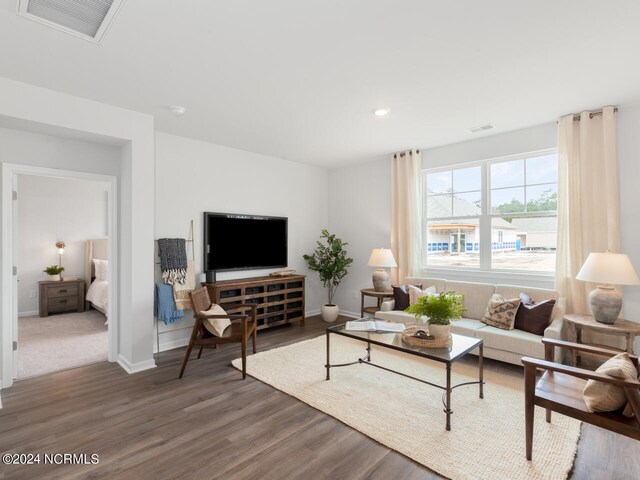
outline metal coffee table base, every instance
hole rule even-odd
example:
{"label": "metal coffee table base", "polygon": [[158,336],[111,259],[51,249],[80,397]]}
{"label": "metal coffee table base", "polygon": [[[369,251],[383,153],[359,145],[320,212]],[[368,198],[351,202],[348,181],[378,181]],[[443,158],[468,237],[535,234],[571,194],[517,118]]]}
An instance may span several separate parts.
{"label": "metal coffee table base", "polygon": [[372,366],[443,390],[442,401],[446,418],[446,430],[450,432],[451,428],[450,418],[453,411],[451,408],[451,394],[454,389],[462,386],[475,384],[479,384],[479,398],[483,400],[483,386],[485,382],[483,380],[483,344],[479,344],[479,380],[451,385],[451,362],[446,362],[446,385],[444,386],[402,373],[371,362],[371,343],[367,341],[366,355],[353,362],[332,365],[330,362],[330,331],[326,331],[326,356],[327,360],[325,365],[326,371],[326,380],[330,381],[330,369],[334,368],[350,366],[358,364],[363,364]]}

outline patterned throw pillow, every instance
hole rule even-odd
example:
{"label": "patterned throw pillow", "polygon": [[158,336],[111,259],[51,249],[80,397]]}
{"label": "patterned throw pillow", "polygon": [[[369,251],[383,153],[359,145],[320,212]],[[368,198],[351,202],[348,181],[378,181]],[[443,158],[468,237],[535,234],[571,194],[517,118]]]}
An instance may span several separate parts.
{"label": "patterned throw pillow", "polygon": [[[588,380],[583,390],[583,398],[590,412],[606,412],[619,410],[624,407],[627,402],[627,397],[623,388],[603,382],[594,380]],[[637,378],[637,371],[630,359],[628,353],[624,352],[617,355],[611,358],[599,367],[596,372],[603,373],[621,379],[633,379]]]}
{"label": "patterned throw pillow", "polygon": [[487,306],[482,322],[490,326],[492,326],[506,330],[512,330],[514,327],[515,317],[521,302],[521,298],[507,299],[498,294],[493,294]]}

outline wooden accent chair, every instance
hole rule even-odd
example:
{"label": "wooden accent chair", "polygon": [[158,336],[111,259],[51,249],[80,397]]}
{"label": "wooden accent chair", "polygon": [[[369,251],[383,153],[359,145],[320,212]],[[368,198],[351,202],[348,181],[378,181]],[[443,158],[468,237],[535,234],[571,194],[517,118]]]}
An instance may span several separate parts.
{"label": "wooden accent chair", "polygon": [[[187,350],[183,362],[179,377],[182,378],[194,345],[199,345],[200,349],[197,358],[201,357],[203,348],[208,345],[216,347],[221,344],[232,343],[240,343],[242,355],[242,378],[246,379],[246,352],[248,339],[252,336],[253,353],[256,354],[256,335],[257,331],[256,306],[251,304],[240,304],[236,303],[220,304],[227,312],[235,310],[245,311],[250,308],[251,314],[241,313],[229,313],[225,315],[204,315],[203,313],[211,308],[212,304],[206,287],[201,287],[190,293],[195,320]],[[203,323],[206,318],[227,318],[231,320],[231,325],[226,329],[221,337],[214,336],[205,328]],[[238,323],[233,320],[240,320]]]}
{"label": "wooden accent chair", "polygon": [[[546,408],[546,421],[551,422],[551,412],[554,411],[623,435],[640,441],[640,382],[636,380],[626,380],[589,370],[553,362],[555,347],[569,349],[610,358],[622,352],[558,340],[543,338],[545,353],[545,360],[523,357],[525,381],[526,457],[530,461],[532,457],[533,427],[534,423],[534,405]],[[624,388],[635,417],[629,418],[622,415],[622,411],[602,413],[598,412],[594,413],[589,412],[583,398],[583,390],[588,379],[597,380]],[[544,372],[536,383],[536,370],[541,368]],[[638,357],[630,355],[632,361],[638,370]]]}

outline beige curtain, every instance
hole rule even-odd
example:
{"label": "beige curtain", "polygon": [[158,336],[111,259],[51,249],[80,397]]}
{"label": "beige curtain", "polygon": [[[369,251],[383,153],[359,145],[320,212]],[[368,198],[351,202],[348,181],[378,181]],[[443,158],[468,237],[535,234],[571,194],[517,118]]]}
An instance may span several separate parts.
{"label": "beige curtain", "polygon": [[392,271],[392,279],[395,285],[402,282],[406,276],[417,275],[421,269],[422,228],[421,207],[422,203],[421,192],[421,154],[419,150],[410,150],[392,155],[392,167],[391,184],[392,199],[391,222],[391,248],[397,263],[398,267]]}
{"label": "beige curtain", "polygon": [[585,112],[580,114],[579,121],[572,115],[563,116],[558,123],[559,178],[558,193],[558,239],[556,269],[556,288],[562,297],[567,298],[567,312],[588,313],[588,294],[594,285],[574,280],[589,252],[620,252],[619,225],[619,197],[616,134],[616,121],[613,107],[605,107],[600,116]]}

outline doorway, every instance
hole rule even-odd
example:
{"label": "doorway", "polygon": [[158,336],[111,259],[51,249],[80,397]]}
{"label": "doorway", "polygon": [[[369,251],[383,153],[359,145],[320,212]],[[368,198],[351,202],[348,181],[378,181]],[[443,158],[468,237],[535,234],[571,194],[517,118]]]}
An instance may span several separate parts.
{"label": "doorway", "polygon": [[[92,262],[104,262],[108,268],[108,254],[99,255],[100,261],[86,254],[93,251],[87,247],[99,241],[107,245],[107,199],[108,182],[17,174],[17,198],[14,202],[14,224],[18,286],[18,322],[17,379],[23,379],[108,360],[108,335],[107,308],[108,282],[90,275],[95,270]],[[85,302],[90,297],[95,303]]]}
{"label": "doorway", "polygon": [[[19,189],[20,178],[38,178],[36,183],[52,179],[78,183],[91,182],[95,185],[102,185],[106,196],[106,230],[108,241],[108,254],[110,259],[117,260],[117,238],[116,234],[117,216],[117,180],[116,176],[86,173],[23,165],[3,164],[2,168],[3,196],[3,259],[13,259],[14,269],[4,269],[4,274],[11,273],[11,278],[4,285],[11,285],[11,296],[4,295],[4,300],[8,297],[12,300],[3,306],[2,328],[3,334],[3,354],[4,378],[19,379],[18,372],[20,349],[19,323],[18,316],[20,303],[19,294],[20,265],[19,224],[20,220],[19,209],[20,196]],[[118,315],[114,267],[107,272],[110,287],[108,291],[108,303],[110,307],[109,320],[105,337],[107,342],[106,360],[115,361],[117,356],[117,337]],[[65,239],[58,238],[59,233],[53,232],[56,238],[48,253],[50,261],[46,266],[72,260],[70,256],[64,257],[68,252],[59,257],[55,244]],[[76,238],[70,240],[70,245],[75,251],[76,257],[84,242]],[[32,285],[23,290],[27,298],[33,300],[35,285],[32,280]],[[38,311],[40,306],[40,291],[38,283],[38,290],[35,295],[38,299]],[[82,273],[78,275],[68,272],[67,276],[83,278]],[[102,315],[95,312],[88,311],[90,316]],[[66,296],[70,288],[62,288]],[[23,309],[22,314],[35,312]],[[74,273],[78,270],[77,263],[73,268]],[[39,280],[45,280],[44,272]],[[3,387],[10,386],[3,382]],[[86,255],[81,254],[83,261]],[[80,365],[71,365],[67,368]]]}

